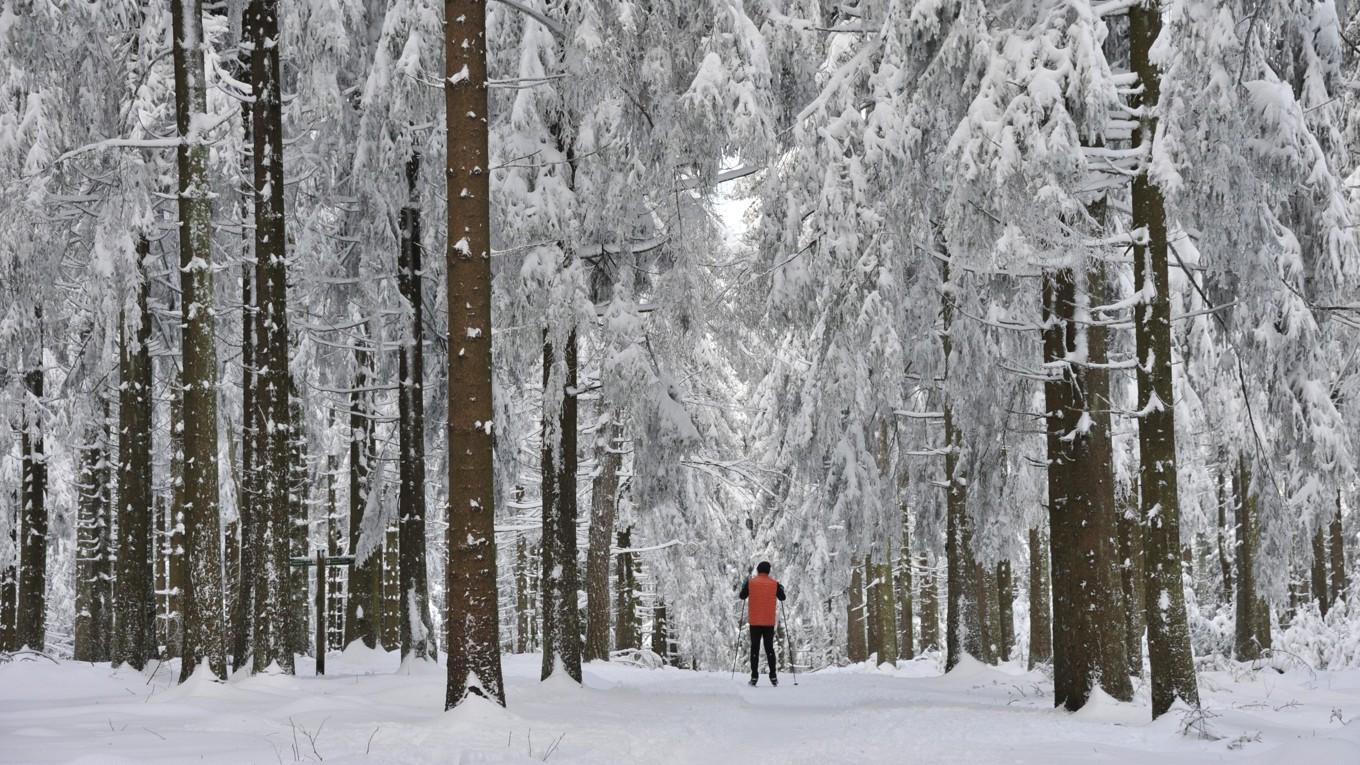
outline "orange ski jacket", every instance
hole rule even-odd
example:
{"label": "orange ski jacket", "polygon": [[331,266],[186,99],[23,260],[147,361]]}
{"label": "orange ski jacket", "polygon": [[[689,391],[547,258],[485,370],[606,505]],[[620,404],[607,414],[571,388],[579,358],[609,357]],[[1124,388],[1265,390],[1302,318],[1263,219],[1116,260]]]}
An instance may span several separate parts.
{"label": "orange ski jacket", "polygon": [[757,574],[744,583],[740,592],[740,599],[748,599],[748,621],[751,626],[774,626],[776,622],[776,597],[780,602],[786,599],[784,589],[780,583],[767,574]]}

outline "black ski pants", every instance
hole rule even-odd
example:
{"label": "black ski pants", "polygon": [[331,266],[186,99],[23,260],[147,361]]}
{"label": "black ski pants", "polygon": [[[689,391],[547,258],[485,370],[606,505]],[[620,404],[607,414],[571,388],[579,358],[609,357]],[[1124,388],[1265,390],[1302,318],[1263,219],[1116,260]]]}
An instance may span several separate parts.
{"label": "black ski pants", "polygon": [[775,627],[750,625],[750,654],[751,678],[759,677],[759,645],[763,641],[770,677],[776,677],[776,657],[773,644]]}

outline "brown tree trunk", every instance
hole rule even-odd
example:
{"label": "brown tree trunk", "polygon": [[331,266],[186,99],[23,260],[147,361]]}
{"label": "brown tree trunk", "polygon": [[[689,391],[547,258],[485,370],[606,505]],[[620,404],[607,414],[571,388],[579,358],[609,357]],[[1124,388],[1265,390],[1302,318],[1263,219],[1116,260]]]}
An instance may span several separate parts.
{"label": "brown tree trunk", "polygon": [[[355,378],[350,397],[349,428],[349,513],[348,550],[352,556],[357,553],[361,537],[368,496],[369,479],[374,450],[373,412],[367,387],[372,384],[374,376],[370,368],[370,355],[356,346],[354,353]],[[370,607],[374,591],[380,587],[380,556],[375,554],[353,564],[348,576],[345,623],[345,645],[360,639],[368,649],[377,646],[376,612]]]}
{"label": "brown tree trunk", "polygon": [[116,564],[114,637],[111,649],[112,661],[115,666],[126,663],[139,671],[155,650],[146,637],[151,625],[148,619],[151,551],[149,547],[152,509],[151,505],[152,395],[151,362],[149,353],[150,319],[147,284],[144,273],[144,260],[149,251],[149,241],[140,237],[137,251],[142,278],[137,294],[138,326],[132,338],[125,318],[120,319],[120,386],[119,401],[117,547]]}
{"label": "brown tree trunk", "polygon": [[[36,355],[28,359],[28,367],[23,376],[25,398],[22,408],[23,425],[21,435],[21,519],[17,624],[17,644],[40,651],[45,650],[48,528],[47,497],[47,469],[43,430],[44,366],[42,355],[42,335],[40,329]],[[36,318],[41,325],[42,313],[38,308]]]}
{"label": "brown tree trunk", "polygon": [[400,550],[399,529],[397,523],[393,522],[386,527],[384,545],[381,552],[382,566],[382,581],[380,607],[381,619],[379,631],[380,635],[380,643],[385,650],[395,651],[400,649],[400,631],[399,627],[401,604],[401,592],[399,576],[399,560]]}
{"label": "brown tree trunk", "polygon": [[918,560],[918,565],[923,572],[920,583],[921,617],[921,636],[920,651],[938,650],[941,646],[939,629],[938,580],[934,573],[933,565],[925,555],[921,555]]}
{"label": "brown tree trunk", "polygon": [[1143,527],[1137,518],[1137,507],[1130,507],[1118,512],[1117,519],[1119,536],[1120,580],[1123,598],[1125,646],[1128,675],[1141,677],[1143,664],[1142,644],[1146,621],[1144,592]]}
{"label": "brown tree trunk", "polygon": [[101,471],[106,457],[103,423],[93,422],[85,430],[84,441],[79,448],[80,465],[77,483],[78,500],[76,529],[75,592],[75,610],[72,658],[77,661],[91,662],[107,660],[101,654],[99,645],[103,603],[100,596],[101,582],[99,569],[104,553],[105,487],[101,480]]}
{"label": "brown tree trunk", "polygon": [[[635,554],[630,552],[620,552],[616,559],[616,589],[617,607],[615,637],[615,650],[637,649],[641,647],[641,640],[637,598],[637,579],[635,569]],[[618,547],[625,550],[631,548],[631,527],[618,532]]]}
{"label": "brown tree trunk", "polygon": [[1032,527],[1028,531],[1029,565],[1029,591],[1030,623],[1028,669],[1033,670],[1036,665],[1051,662],[1053,652],[1053,639],[1051,623],[1049,546],[1047,538],[1039,527]]}
{"label": "brown tree trunk", "polygon": [[847,657],[852,664],[867,661],[869,654],[869,647],[866,628],[866,605],[861,568],[855,564],[849,587],[847,604]]}
{"label": "brown tree trunk", "polygon": [[184,632],[181,682],[190,676],[201,660],[206,660],[210,671],[220,679],[226,676],[222,607],[217,431],[217,378],[213,300],[211,188],[208,176],[208,148],[192,125],[207,116],[203,47],[202,0],[172,0],[176,115],[177,131],[182,140],[177,149],[179,184],[180,293],[182,318],[184,486],[183,501],[176,513],[182,513],[185,543],[190,569],[182,599]]}
{"label": "brown tree trunk", "polygon": [[450,460],[447,583],[447,709],[461,703],[469,692],[506,703],[500,657],[494,526],[494,461],[490,426],[493,421],[490,240],[489,157],[485,0],[445,0],[445,69],[448,229],[449,381],[449,448]]}
{"label": "brown tree trunk", "polygon": [[[1134,312],[1138,367],[1137,377],[1139,422],[1141,509],[1145,524],[1146,590],[1152,707],[1154,719],[1169,710],[1177,697],[1197,708],[1199,699],[1183,591],[1180,557],[1180,511],[1177,482],[1177,458],[1175,437],[1167,222],[1162,190],[1146,170],[1134,179],[1132,192],[1133,230],[1145,231],[1145,239],[1133,247],[1135,287],[1151,298],[1136,305]],[[1161,0],[1152,1],[1129,9],[1130,66],[1138,76],[1142,89],[1136,101],[1144,115],[1134,142],[1155,151],[1156,117],[1160,96],[1160,67],[1150,53],[1161,31]]]}
{"label": "brown tree trunk", "polygon": [[1104,328],[1092,324],[1085,327],[1086,358],[1093,366],[1068,363],[1082,340],[1078,305],[1104,293],[1098,269],[1082,276],[1068,268],[1048,274],[1044,281],[1044,359],[1051,376],[1045,386],[1049,463],[1049,511],[1052,560],[1055,703],[1073,711],[1085,705],[1092,688],[1099,684],[1116,699],[1131,700],[1120,584],[1116,573],[1117,525],[1114,501],[1108,372],[1096,366],[1106,361]]}
{"label": "brown tree trunk", "polygon": [[423,265],[422,222],[417,192],[419,176],[420,156],[414,153],[407,164],[408,201],[401,211],[401,244],[398,281],[402,293],[411,310],[411,337],[403,349],[399,362],[400,394],[399,399],[401,448],[399,514],[401,646],[403,658],[434,659],[436,654],[429,602],[426,560],[424,409],[424,317],[422,279]]}
{"label": "brown tree trunk", "polygon": [[554,350],[545,330],[543,353],[543,389],[545,418],[542,433],[542,618],[543,660],[541,677],[545,680],[560,668],[576,681],[581,682],[581,652],[579,610],[577,606],[578,572],[576,534],[577,500],[576,494],[578,409],[576,393],[577,369],[577,338],[574,330],[569,332],[565,343],[562,369],[565,373],[558,403],[556,424],[549,421],[548,414],[555,408],[549,404],[550,397],[557,397]]}
{"label": "brown tree trunk", "polygon": [[[1229,537],[1226,512],[1229,499],[1228,490],[1231,484],[1225,466],[1218,482],[1217,525],[1216,542],[1221,578],[1221,602],[1227,603],[1232,601],[1235,590],[1233,578],[1233,559],[1228,553],[1228,547],[1235,544]],[[1223,459],[1226,465],[1226,455]]]}
{"label": "brown tree trunk", "polygon": [[0,513],[4,513],[5,524],[8,531],[6,540],[12,553],[3,569],[0,569],[0,651],[13,651],[20,647],[17,643],[18,552],[19,502],[18,492],[16,490],[4,496],[4,503],[0,505]]}
{"label": "brown tree trunk", "polygon": [[1327,578],[1327,568],[1328,558],[1326,546],[1326,539],[1323,528],[1320,524],[1313,536],[1312,545],[1311,587],[1313,599],[1318,603],[1320,614],[1325,618],[1330,608],[1329,589]]}
{"label": "brown tree trunk", "polygon": [[1261,656],[1262,641],[1258,632],[1261,622],[1255,585],[1256,549],[1257,545],[1256,512],[1257,498],[1251,486],[1251,475],[1244,458],[1239,455],[1237,484],[1235,493],[1237,510],[1235,527],[1237,568],[1235,605],[1234,656],[1238,661],[1253,661]]}
{"label": "brown tree trunk", "polygon": [[1329,527],[1330,545],[1330,599],[1333,603],[1345,596],[1348,585],[1345,563],[1345,550],[1342,517],[1341,496],[1338,492],[1336,509]]}
{"label": "brown tree trunk", "polygon": [[996,576],[998,601],[998,659],[1004,662],[1010,660],[1011,651],[1015,641],[1013,612],[1014,588],[1010,560],[1003,560],[998,563]]}
{"label": "brown tree trunk", "polygon": [[916,650],[914,628],[912,557],[910,553],[910,522],[907,508],[904,502],[901,509],[902,523],[901,548],[897,563],[898,571],[896,579],[899,634],[898,658],[906,660],[914,659]]}
{"label": "brown tree trunk", "polygon": [[619,472],[623,462],[619,444],[623,429],[613,421],[602,425],[596,446],[597,472],[593,479],[591,518],[587,556],[586,584],[587,604],[587,624],[584,660],[609,660],[610,610],[609,571],[616,518],[619,486]]}
{"label": "brown tree trunk", "polygon": [[530,625],[533,617],[529,587],[529,562],[526,538],[517,536],[515,573],[516,587],[516,625],[514,653],[522,654],[529,651]]}

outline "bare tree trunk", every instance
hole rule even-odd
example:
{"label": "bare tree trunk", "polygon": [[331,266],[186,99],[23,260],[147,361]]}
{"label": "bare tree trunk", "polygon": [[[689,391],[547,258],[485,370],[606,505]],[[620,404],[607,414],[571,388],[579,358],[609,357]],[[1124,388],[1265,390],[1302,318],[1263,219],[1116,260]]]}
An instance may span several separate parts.
{"label": "bare tree trunk", "polygon": [[586,587],[587,601],[587,624],[584,660],[609,660],[610,610],[609,573],[617,511],[619,484],[619,473],[622,463],[619,442],[623,429],[613,421],[602,425],[596,446],[597,471],[593,480],[591,518],[587,556]]}
{"label": "bare tree trunk", "polygon": [[891,562],[886,554],[884,562],[873,565],[876,583],[875,590],[878,643],[875,647],[879,663],[894,664],[899,652],[897,636],[895,593]]}
{"label": "bare tree trunk", "polygon": [[1143,526],[1138,519],[1137,507],[1129,507],[1117,512],[1117,520],[1119,537],[1120,581],[1123,596],[1125,646],[1128,675],[1141,677],[1143,664],[1142,642],[1146,624],[1144,589],[1144,575]]}
{"label": "bare tree trunk", "polygon": [[1327,566],[1328,558],[1326,546],[1326,539],[1323,528],[1320,524],[1313,535],[1312,546],[1311,587],[1313,599],[1318,603],[1320,613],[1324,618],[1330,609],[1329,590],[1327,579]]}
{"label": "bare tree trunk", "polygon": [[924,554],[918,558],[918,564],[923,572],[920,585],[921,613],[921,651],[938,650],[941,646],[939,629],[938,581],[934,573],[933,564]]}
{"label": "bare tree trunk", "polygon": [[998,563],[996,576],[998,600],[998,659],[1003,662],[1010,660],[1012,648],[1015,642],[1015,636],[1013,612],[1014,587],[1010,560],[1003,560]]}
{"label": "bare tree trunk", "polygon": [[[637,579],[635,570],[634,553],[621,551],[616,557],[616,586],[617,606],[615,640],[615,650],[624,650],[641,648],[640,626],[637,611]],[[617,539],[619,548],[626,550],[631,547],[631,527],[618,532]]]}
{"label": "bare tree trunk", "polygon": [[458,456],[450,460],[447,583],[447,709],[461,703],[469,692],[506,703],[500,658],[494,527],[494,460],[490,425],[493,421],[490,236],[485,0],[445,0],[445,74],[448,207],[448,271],[449,337],[459,351],[449,350],[449,454]]}
{"label": "bare tree trunk", "polygon": [[94,421],[86,427],[83,443],[79,446],[80,468],[77,482],[78,500],[76,529],[75,592],[75,614],[72,658],[77,661],[93,662],[106,660],[99,649],[103,602],[100,596],[101,581],[99,568],[105,553],[103,545],[106,491],[101,474],[106,456],[103,422]]}
{"label": "bare tree trunk", "polygon": [[293,674],[297,637],[293,595],[294,583],[289,564],[294,508],[292,497],[294,419],[291,407],[292,386],[289,365],[289,338],[287,314],[287,236],[285,226],[280,52],[279,47],[278,0],[250,0],[244,31],[251,45],[251,84],[255,99],[252,111],[255,241],[257,268],[256,297],[259,308],[256,404],[260,411],[259,426],[265,435],[256,442],[260,491],[256,508],[258,521],[266,526],[266,547],[261,550],[266,620],[256,622],[257,639],[255,664],[258,669],[275,660],[284,673]]}
{"label": "bare tree trunk", "polygon": [[1263,641],[1258,633],[1261,622],[1259,608],[1260,602],[1256,593],[1255,576],[1257,539],[1256,510],[1257,498],[1251,486],[1251,475],[1244,458],[1239,455],[1236,500],[1237,511],[1235,528],[1237,569],[1235,606],[1234,655],[1238,661],[1250,661],[1260,658]]}
{"label": "bare tree trunk", "polygon": [[[558,669],[564,670],[572,679],[581,682],[581,652],[577,592],[578,568],[576,550],[577,399],[575,393],[577,370],[577,339],[574,329],[568,333],[565,345],[561,397],[558,407],[550,406],[549,399],[559,395],[556,386],[554,348],[544,329],[543,374],[544,417],[542,433],[542,593],[543,653],[542,678],[546,679]],[[556,423],[549,420],[555,407],[558,413]]]}
{"label": "bare tree trunk", "polygon": [[[1145,240],[1134,245],[1134,287],[1150,298],[1135,305],[1139,426],[1141,506],[1145,524],[1146,590],[1152,707],[1154,719],[1168,711],[1178,697],[1196,708],[1199,700],[1181,576],[1180,545],[1180,519],[1174,413],[1169,276],[1169,247],[1165,207],[1161,189],[1146,170],[1134,179],[1132,193],[1133,229],[1145,231]],[[1155,150],[1156,116],[1160,95],[1160,67],[1150,53],[1161,31],[1161,3],[1157,0],[1129,9],[1130,65],[1139,78],[1142,90],[1137,100],[1144,116],[1134,143]]]}
{"label": "bare tree trunk", "polygon": [[149,350],[150,324],[147,281],[144,277],[144,260],[149,251],[149,244],[144,237],[139,239],[137,254],[142,276],[135,302],[139,323],[131,339],[125,317],[120,319],[120,390],[118,454],[118,506],[114,636],[111,653],[114,666],[125,663],[140,671],[155,648],[148,643],[148,600],[151,551],[148,544],[151,527],[152,380]]}
{"label": "bare tree trunk", "polygon": [[667,611],[664,601],[659,598],[653,608],[653,616],[651,638],[651,651],[662,659],[665,664],[672,664],[669,646],[669,636],[667,618]]}
{"label": "bare tree trunk", "polygon": [[[19,573],[17,627],[18,645],[41,651],[45,649],[46,586],[47,582],[48,515],[46,506],[47,484],[47,469],[43,428],[44,369],[42,333],[39,329],[36,355],[29,358],[23,377],[25,396],[21,437],[22,480],[21,484],[22,520],[19,553]],[[36,312],[36,319],[41,327],[42,313],[40,307]]]}
{"label": "bare tree trunk", "polygon": [[898,573],[896,578],[899,634],[898,658],[906,660],[915,658],[915,636],[914,631],[912,557],[910,553],[910,519],[907,507],[904,502],[901,508],[902,521],[901,547],[897,562]]}
{"label": "bare tree trunk", "polygon": [[515,569],[516,591],[516,626],[514,652],[518,654],[527,653],[530,649],[529,644],[532,616],[531,596],[529,590],[529,560],[526,540],[521,534],[516,541],[516,562]]}
{"label": "bare tree trunk", "polygon": [[1233,559],[1228,553],[1228,546],[1236,543],[1229,540],[1226,512],[1229,499],[1228,490],[1230,485],[1225,455],[1222,459],[1226,466],[1222,469],[1218,486],[1217,521],[1216,545],[1221,575],[1221,602],[1227,603],[1232,601],[1235,590],[1233,578]]}
{"label": "bare tree trunk", "polygon": [[19,508],[20,504],[17,490],[4,496],[5,502],[0,506],[8,531],[8,544],[13,553],[8,562],[0,572],[0,651],[13,651],[20,647],[17,642],[18,551]]}
{"label": "bare tree trunk", "polygon": [[[352,555],[357,553],[362,532],[367,501],[374,435],[369,394],[365,390],[373,381],[369,353],[356,347],[354,354],[355,378],[350,397],[349,428],[349,513],[348,550]],[[345,623],[345,645],[360,639],[368,649],[377,646],[376,612],[371,607],[373,592],[380,587],[380,558],[376,553],[361,561],[356,560],[348,575]]]}
{"label": "bare tree trunk", "polygon": [[183,390],[178,372],[173,372],[168,386],[170,394],[171,491],[166,525],[162,528],[166,563],[157,567],[165,572],[166,608],[165,630],[167,637],[166,643],[170,656],[182,656],[184,644],[184,597],[191,585],[191,573],[186,544],[184,511],[185,505],[183,427]]}
{"label": "bare tree trunk", "polygon": [[856,564],[853,569],[849,590],[847,610],[847,656],[850,662],[855,663],[866,661],[869,656],[869,649],[866,628],[866,605],[861,568]]}
{"label": "bare tree trunk", "polygon": [[877,584],[876,567],[873,563],[871,556],[865,556],[861,564],[862,575],[864,582],[864,603],[867,649],[868,657],[878,660],[875,655],[880,650],[881,644],[879,607],[881,600]]}
{"label": "bare tree trunk", "polygon": [[[1060,269],[1044,279],[1044,361],[1057,371],[1045,385],[1049,463],[1048,485],[1052,559],[1055,703],[1073,711],[1085,705],[1092,688],[1099,684],[1116,699],[1131,700],[1120,582],[1116,574],[1117,530],[1112,467],[1108,372],[1095,366],[1087,367],[1067,363],[1078,351],[1084,328],[1086,356],[1093,365],[1106,362],[1104,328],[1086,323],[1081,313],[1092,295],[1104,295],[1098,270],[1080,276],[1071,269]],[[1103,202],[1092,214],[1103,214]]]}
{"label": "bare tree trunk", "polygon": [[181,508],[190,573],[183,596],[184,637],[181,682],[191,676],[200,659],[208,661],[209,670],[220,679],[226,677],[222,606],[217,431],[217,379],[213,300],[211,188],[207,173],[208,147],[196,133],[196,121],[207,118],[203,49],[202,0],[173,0],[176,125],[182,140],[177,149],[179,182],[180,278],[184,391],[184,494]]}
{"label": "bare tree trunk", "polygon": [[385,650],[391,651],[400,649],[399,613],[401,609],[401,589],[399,575],[400,538],[398,525],[394,522],[386,527],[384,545],[380,554],[382,561],[382,581],[380,605],[381,620],[379,629],[380,643]]}
{"label": "bare tree trunk", "polygon": [[403,658],[432,659],[436,656],[429,600],[426,560],[424,408],[424,316],[422,280],[423,266],[422,222],[417,192],[420,162],[420,154],[413,154],[407,164],[408,201],[401,211],[401,245],[398,282],[411,311],[411,337],[404,347],[399,360],[400,394],[399,398],[401,446],[399,516],[401,646]]}
{"label": "bare tree trunk", "polygon": [[1345,550],[1342,517],[1341,496],[1338,490],[1336,509],[1329,528],[1330,544],[1330,600],[1334,603],[1345,596],[1348,586],[1348,581],[1345,564]]}
{"label": "bare tree trunk", "polygon": [[1051,662],[1053,652],[1053,638],[1051,625],[1049,548],[1047,539],[1039,527],[1031,527],[1028,532],[1029,562],[1029,591],[1030,623],[1028,669],[1033,670],[1036,665]]}

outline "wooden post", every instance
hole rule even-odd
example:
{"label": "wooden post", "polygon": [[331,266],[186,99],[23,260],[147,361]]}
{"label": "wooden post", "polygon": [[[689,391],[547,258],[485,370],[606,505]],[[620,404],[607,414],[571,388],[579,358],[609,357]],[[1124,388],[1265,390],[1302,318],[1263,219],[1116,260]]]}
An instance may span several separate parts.
{"label": "wooden post", "polygon": [[327,580],[328,574],[326,549],[318,549],[316,556],[316,596],[315,661],[316,675],[322,677],[325,673],[325,663],[327,647]]}

